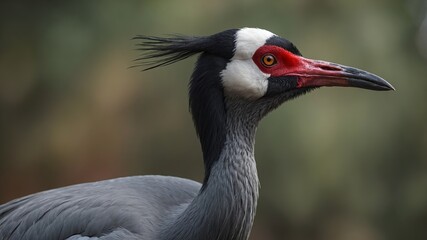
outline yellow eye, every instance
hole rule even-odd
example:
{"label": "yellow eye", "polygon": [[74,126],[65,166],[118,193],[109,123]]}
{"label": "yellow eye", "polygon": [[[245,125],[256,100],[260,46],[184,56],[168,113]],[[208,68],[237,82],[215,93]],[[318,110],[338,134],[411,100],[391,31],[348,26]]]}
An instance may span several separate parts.
{"label": "yellow eye", "polygon": [[263,56],[261,61],[264,66],[269,67],[270,67],[277,63],[277,61],[274,55],[270,54],[266,54]]}

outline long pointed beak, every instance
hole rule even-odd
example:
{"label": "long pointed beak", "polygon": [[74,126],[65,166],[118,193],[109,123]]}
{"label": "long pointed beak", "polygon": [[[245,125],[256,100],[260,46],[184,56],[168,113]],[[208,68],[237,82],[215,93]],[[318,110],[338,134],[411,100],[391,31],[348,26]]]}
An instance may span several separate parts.
{"label": "long pointed beak", "polygon": [[385,91],[390,90],[395,90],[393,86],[385,80],[376,75],[363,70],[338,64],[323,61],[313,60],[301,57],[299,57],[299,64],[294,67],[293,71],[286,75],[293,75],[298,77],[297,86],[299,88],[305,87],[328,86],[342,86],[355,87],[376,90],[381,90]]}

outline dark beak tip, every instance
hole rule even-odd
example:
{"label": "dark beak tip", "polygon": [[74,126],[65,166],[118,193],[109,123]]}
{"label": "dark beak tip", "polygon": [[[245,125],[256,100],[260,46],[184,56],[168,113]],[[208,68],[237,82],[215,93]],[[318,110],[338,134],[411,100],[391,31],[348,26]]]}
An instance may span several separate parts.
{"label": "dark beak tip", "polygon": [[396,91],[395,88],[391,88],[387,87],[385,88],[379,90],[381,91]]}
{"label": "dark beak tip", "polygon": [[390,84],[386,84],[388,85],[378,85],[371,90],[384,91],[396,91],[396,89]]}
{"label": "dark beak tip", "polygon": [[382,78],[376,75],[363,71],[359,71],[363,74],[357,74],[354,78],[350,79],[353,80],[355,85],[359,85],[359,84],[363,86],[362,88],[367,87],[368,89],[382,91],[391,91],[389,90],[395,91],[395,88],[389,82]]}
{"label": "dark beak tip", "polygon": [[387,83],[383,86],[385,91],[391,91],[389,90],[393,91],[396,91],[395,87],[386,81],[384,80],[385,83]]}
{"label": "dark beak tip", "polygon": [[374,88],[371,90],[386,91],[396,91],[396,89],[391,84],[387,82],[384,82],[380,84],[375,84],[377,85],[372,87]]}

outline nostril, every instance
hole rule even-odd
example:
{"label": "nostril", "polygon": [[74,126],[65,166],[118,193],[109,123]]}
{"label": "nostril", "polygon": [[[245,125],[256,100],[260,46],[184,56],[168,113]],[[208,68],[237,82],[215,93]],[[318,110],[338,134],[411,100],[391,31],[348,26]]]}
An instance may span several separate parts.
{"label": "nostril", "polygon": [[321,68],[322,70],[329,71],[341,71],[341,70],[340,68],[328,65],[321,65],[317,67]]}

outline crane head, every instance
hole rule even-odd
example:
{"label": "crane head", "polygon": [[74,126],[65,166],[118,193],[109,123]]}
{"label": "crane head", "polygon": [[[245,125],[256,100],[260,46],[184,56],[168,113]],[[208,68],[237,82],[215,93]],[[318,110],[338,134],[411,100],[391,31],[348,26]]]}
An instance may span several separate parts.
{"label": "crane head", "polygon": [[249,28],[239,29],[236,34],[234,54],[227,66],[222,72],[222,80],[225,92],[230,95],[237,95],[245,98],[256,99],[266,96],[276,95],[290,91],[297,91],[312,88],[326,86],[344,86],[364,88],[374,90],[392,90],[393,88],[390,84],[383,79],[371,73],[358,69],[324,61],[314,60],[302,57],[301,53],[291,42],[268,31],[260,29]]}

